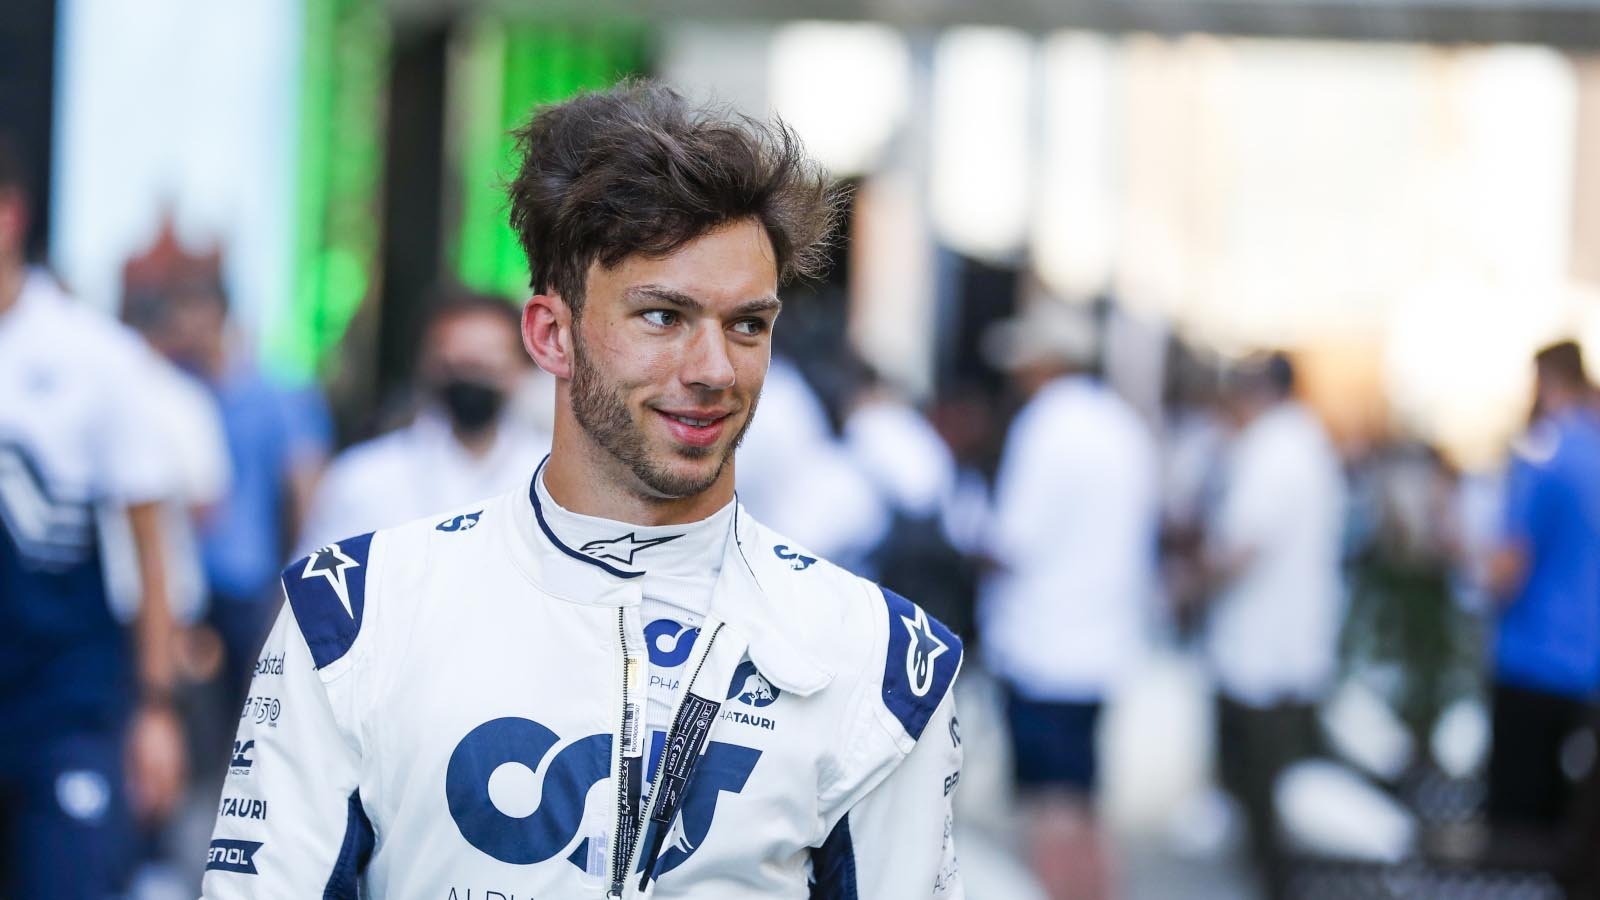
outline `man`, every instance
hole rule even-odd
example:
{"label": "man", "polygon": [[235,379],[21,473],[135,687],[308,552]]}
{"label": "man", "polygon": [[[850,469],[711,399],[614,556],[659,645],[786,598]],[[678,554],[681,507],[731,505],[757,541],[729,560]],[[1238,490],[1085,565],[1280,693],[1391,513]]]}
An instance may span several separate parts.
{"label": "man", "polygon": [[180,246],[169,222],[151,248],[124,267],[123,317],[163,356],[199,382],[206,406],[218,416],[223,430],[223,459],[232,478],[224,491],[198,512],[198,542],[208,594],[207,619],[224,646],[225,672],[222,695],[233,710],[243,698],[257,651],[277,610],[276,573],[289,552],[284,539],[299,522],[327,452],[331,427],[319,394],[286,390],[271,382],[248,356],[228,343],[228,300],[222,278],[220,253],[189,253]]}
{"label": "man", "polygon": [[1554,838],[1573,810],[1574,790],[1562,769],[1566,743],[1576,732],[1593,728],[1591,703],[1600,684],[1600,424],[1591,407],[1591,389],[1578,345],[1569,341],[1543,348],[1535,357],[1536,387],[1534,425],[1517,447],[1506,478],[1503,535],[1489,566],[1489,588],[1504,601],[1494,642],[1492,747],[1488,773],[1488,815],[1506,852],[1526,854],[1532,848],[1544,860],[1561,845]]}
{"label": "man", "polygon": [[431,313],[423,329],[420,370],[426,404],[411,425],[347,449],[334,462],[315,491],[301,546],[306,551],[350,534],[398,525],[418,516],[500,492],[527,481],[529,462],[549,451],[549,435],[517,419],[508,412],[509,401],[532,369],[522,346],[517,312],[509,303],[493,297],[462,293],[445,298]]}
{"label": "man", "polygon": [[1345,605],[1341,566],[1346,491],[1340,462],[1321,424],[1293,398],[1294,374],[1288,358],[1279,354],[1242,363],[1230,374],[1221,394],[1224,410],[1235,432],[1223,463],[1221,494],[1207,524],[1205,555],[1209,582],[1217,586],[1208,614],[1206,647],[1219,692],[1217,717],[1219,766],[1222,785],[1244,806],[1253,850],[1269,897],[1286,896],[1285,858],[1279,843],[1273,791],[1278,776],[1294,761],[1317,751],[1315,704],[1325,696],[1335,674],[1337,643]]}
{"label": "man", "polygon": [[[165,815],[180,796],[183,777],[183,735],[171,705],[174,680],[172,621],[166,602],[159,506],[172,484],[159,437],[141,410],[140,384],[153,362],[134,338],[114,323],[71,302],[49,276],[24,261],[29,199],[18,156],[0,140],[0,733],[0,891],[6,897],[104,898],[120,890],[127,860],[128,813],[147,819]],[[130,635],[109,608],[97,516],[125,510],[135,544],[142,592]]]}
{"label": "man", "polygon": [[962,757],[949,688],[961,661],[960,642],[910,602],[851,576],[753,521],[734,503],[732,453],[754,410],[766,369],[780,279],[813,270],[833,213],[823,178],[789,131],[692,107],[665,87],[632,84],[544,109],[519,134],[522,167],[511,185],[511,220],[528,255],[534,291],[521,321],[527,351],[558,383],[553,449],[528,482],[500,497],[327,546],[284,572],[289,603],[264,652],[210,850],[205,896],[353,896],[358,882],[369,897],[697,898],[802,897],[830,897],[918,898],[962,896],[951,840],[950,800]]}
{"label": "man", "polygon": [[1143,648],[1142,628],[1153,583],[1156,533],[1156,460],[1153,442],[1134,410],[1091,374],[1098,344],[1088,315],[1048,299],[986,337],[986,354],[1008,372],[1025,403],[1008,432],[998,474],[989,553],[998,569],[985,585],[979,610],[986,660],[1005,687],[1016,783],[1029,819],[1032,868],[1052,900],[1111,896],[1105,854],[1093,806],[1098,770],[1095,738],[1102,707]]}

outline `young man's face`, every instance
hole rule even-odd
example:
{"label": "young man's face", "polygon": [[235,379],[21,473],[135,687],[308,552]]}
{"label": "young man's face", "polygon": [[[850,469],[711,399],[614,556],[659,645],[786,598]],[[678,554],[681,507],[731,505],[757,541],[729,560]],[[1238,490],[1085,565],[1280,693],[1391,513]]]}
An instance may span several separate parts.
{"label": "young man's face", "polygon": [[775,255],[765,232],[755,220],[743,220],[703,235],[665,258],[630,257],[613,270],[591,265],[580,315],[574,326],[575,365],[571,385],[571,407],[578,424],[607,453],[633,473],[636,489],[658,498],[686,498],[704,492],[733,471],[727,467],[753,415],[770,358],[771,329],[779,309]]}

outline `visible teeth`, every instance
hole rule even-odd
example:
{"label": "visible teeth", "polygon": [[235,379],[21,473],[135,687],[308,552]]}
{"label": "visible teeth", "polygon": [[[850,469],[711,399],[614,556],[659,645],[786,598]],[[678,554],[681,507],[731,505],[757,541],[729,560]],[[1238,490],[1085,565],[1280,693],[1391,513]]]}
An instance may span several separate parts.
{"label": "visible teeth", "polygon": [[712,423],[713,419],[696,419],[680,416],[671,416],[676,420],[689,425],[697,427],[703,427]]}

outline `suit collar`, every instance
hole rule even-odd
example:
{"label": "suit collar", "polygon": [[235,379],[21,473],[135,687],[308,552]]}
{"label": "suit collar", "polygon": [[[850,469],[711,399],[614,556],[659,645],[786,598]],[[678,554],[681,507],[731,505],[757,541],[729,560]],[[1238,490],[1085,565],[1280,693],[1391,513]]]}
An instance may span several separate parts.
{"label": "suit collar", "polygon": [[[808,568],[816,559],[791,550],[784,541],[755,522],[744,508],[736,504],[730,523],[731,533],[724,546],[721,570],[712,595],[710,614],[748,639],[750,657],[765,678],[782,689],[805,697],[831,682],[834,674],[819,663],[814,650],[825,637],[814,620],[798,569]],[[559,541],[538,507],[536,482],[532,480],[505,498],[514,526],[513,556],[526,576],[540,588],[563,600],[585,605],[614,606],[637,604],[642,598],[637,576],[600,562]]]}

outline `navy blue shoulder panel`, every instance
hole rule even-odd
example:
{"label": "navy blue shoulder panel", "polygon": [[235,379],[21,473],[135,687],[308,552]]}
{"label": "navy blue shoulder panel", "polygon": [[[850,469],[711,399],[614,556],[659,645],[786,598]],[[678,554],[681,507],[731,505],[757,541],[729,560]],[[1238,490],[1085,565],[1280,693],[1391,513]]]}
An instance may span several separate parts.
{"label": "navy blue shoulder panel", "polygon": [[283,571],[282,582],[300,629],[308,644],[316,667],[320,669],[343,657],[353,644],[359,631],[364,611],[369,549],[373,534],[369,533],[328,545],[291,564]]}
{"label": "navy blue shoulder panel", "polygon": [[886,588],[883,593],[888,621],[888,646],[882,683],[882,700],[913,739],[918,738],[949,688],[959,666],[963,650],[961,642],[948,628],[906,598]]}
{"label": "navy blue shoulder panel", "polygon": [[848,816],[844,816],[820,846],[811,851],[812,873],[808,900],[859,900],[855,855],[848,823]]}

